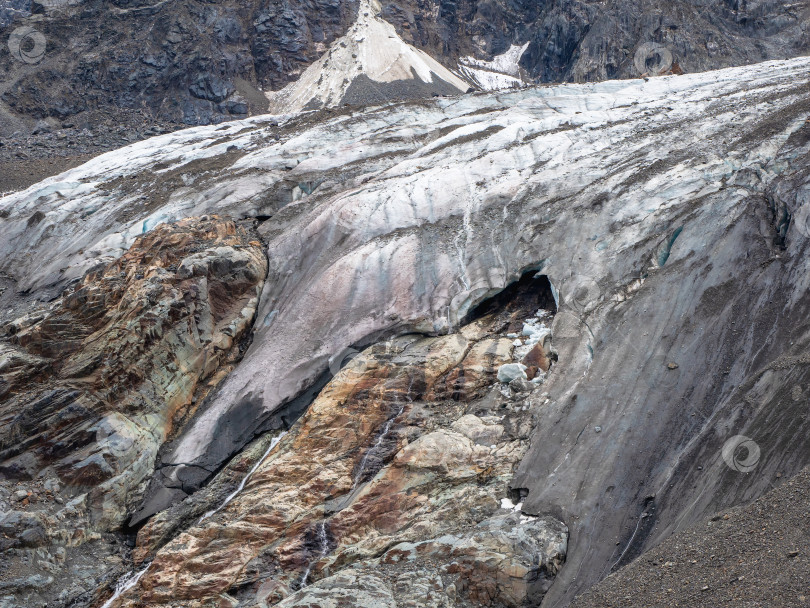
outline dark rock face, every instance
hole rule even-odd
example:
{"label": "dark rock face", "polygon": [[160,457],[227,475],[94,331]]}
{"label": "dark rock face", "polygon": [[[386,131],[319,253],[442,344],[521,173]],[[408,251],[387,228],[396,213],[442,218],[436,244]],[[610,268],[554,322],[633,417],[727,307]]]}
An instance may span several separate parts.
{"label": "dark rock face", "polygon": [[519,64],[536,82],[588,81],[639,76],[634,61],[638,48],[646,42],[664,45],[673,55],[674,65],[688,73],[802,54],[810,49],[810,32],[807,27],[810,10],[809,2],[786,4],[777,0],[754,2],[739,0],[704,2],[697,0],[656,0],[605,2],[589,0],[552,0],[548,2],[525,0],[503,3],[486,0],[399,0],[383,4],[383,16],[394,24],[404,39],[445,58],[473,55],[486,58],[503,53],[512,45],[530,43]]}
{"label": "dark rock face", "polygon": [[[264,278],[264,258],[258,242],[233,223],[209,220],[198,225],[191,219],[173,227],[164,226],[139,239],[129,253],[111,265],[90,273],[75,287],[66,291],[54,308],[18,319],[4,327],[7,339],[1,342],[0,395],[5,398],[0,409],[0,476],[12,479],[32,479],[47,467],[62,483],[81,489],[96,488],[121,474],[135,479],[129,486],[139,483],[137,470],[153,466],[154,450],[145,448],[175,432],[210,388],[200,382],[212,377],[251,322]],[[138,416],[156,417],[149,424],[138,424]]]}
{"label": "dark rock face", "polygon": [[[3,32],[3,47],[0,54],[0,98],[14,112],[23,117],[65,119],[82,112],[109,108],[144,109],[153,116],[187,124],[206,124],[262,112],[267,104],[258,88],[280,88],[316,59],[333,39],[342,34],[356,16],[357,1],[315,0],[281,2],[259,1],[214,4],[193,0],[179,2],[150,4],[137,2],[82,2],[26,19],[19,17]],[[34,65],[11,58],[4,41],[13,28],[23,24],[34,26],[48,41],[44,57]]]}
{"label": "dark rock face", "polygon": [[343,33],[356,17],[359,0],[287,0],[282,2],[264,1],[253,17],[252,26],[255,33],[251,51],[255,61],[258,80],[263,86],[274,90],[294,79],[304,68],[321,54],[329,43]]}
{"label": "dark rock face", "polygon": [[[4,35],[22,24],[40,30],[47,42],[43,58],[32,65],[13,58],[4,44],[0,51],[0,115],[9,110],[8,120],[51,117],[62,120],[84,112],[91,116],[111,108],[146,111],[148,116],[188,124],[207,124],[263,112],[268,105],[261,90],[278,90],[294,79],[349,27],[357,15],[359,0],[300,0],[209,3],[187,0],[153,4],[137,2],[59,4],[58,11],[35,5],[36,15],[26,18],[31,6],[15,0],[0,16],[0,25],[7,23]],[[801,0],[788,6],[777,0],[754,2],[739,0],[705,3],[694,0],[657,0],[605,2],[593,0],[557,0],[541,3],[524,0],[502,4],[486,0],[396,0],[382,3],[382,17],[394,24],[402,38],[453,68],[461,55],[488,59],[507,50],[513,44],[529,44],[519,63],[529,79],[538,82],[585,81],[639,76],[635,59],[641,45],[652,43],[673,56],[663,67],[691,72],[793,56],[810,51],[810,1]],[[641,66],[647,61],[656,62],[655,54],[642,51]],[[356,98],[360,104],[377,99]]]}
{"label": "dark rock face", "polygon": [[[22,582],[5,587],[28,605],[62,594],[75,597],[84,591],[71,592],[65,584],[25,593],[26,578],[42,568],[64,577],[68,569],[117,552],[118,541],[112,539],[99,554],[97,547],[85,546],[74,555],[74,549],[121,529],[153,469],[157,450],[166,439],[181,430],[203,399],[227,374],[242,354],[239,342],[250,328],[266,272],[266,258],[252,228],[214,217],[186,219],[173,225],[162,225],[141,237],[121,259],[91,271],[48,309],[34,312],[3,327],[4,338],[0,339],[0,532],[0,570],[20,574]],[[47,566],[32,565],[25,552],[35,548],[44,555]],[[102,562],[85,571],[91,580],[111,566]]]}

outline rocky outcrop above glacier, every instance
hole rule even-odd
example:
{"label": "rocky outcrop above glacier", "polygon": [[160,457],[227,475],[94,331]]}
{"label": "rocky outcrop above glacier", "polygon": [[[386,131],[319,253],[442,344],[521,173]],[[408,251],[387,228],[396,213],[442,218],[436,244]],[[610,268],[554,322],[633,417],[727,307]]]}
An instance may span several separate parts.
{"label": "rocky outcrop above glacier", "polygon": [[[39,584],[29,595],[24,584],[27,576],[63,576],[73,567],[97,576],[105,571],[105,562],[93,563],[94,544],[109,545],[98,557],[117,553],[118,539],[108,543],[107,533],[121,530],[153,472],[158,448],[180,431],[209,392],[227,375],[241,355],[240,344],[252,324],[267,266],[262,247],[251,227],[209,216],[160,226],[137,239],[125,255],[108,265],[100,264],[52,304],[5,325],[0,343],[0,488],[6,498],[22,491],[26,498],[12,502],[0,517],[4,570],[20,576],[20,585],[3,586],[30,605],[46,597],[81,595],[94,588],[69,590],[69,585]],[[42,558],[39,568],[27,555],[33,551],[60,558]]]}
{"label": "rocky outcrop above glacier", "polygon": [[[123,110],[141,113],[141,121],[151,116],[182,124],[210,124],[263,112],[268,105],[262,91],[279,89],[295,79],[325,52],[331,42],[344,34],[357,17],[358,0],[307,0],[283,3],[254,1],[213,4],[191,0],[168,3],[144,0],[97,4],[80,0],[54,0],[50,2],[28,3],[27,10],[19,13],[2,31],[3,53],[0,64],[0,136],[9,137],[17,130],[29,131],[35,119],[51,118],[91,129],[101,128]],[[41,58],[33,63],[22,62],[7,52],[6,40],[17,27],[30,27],[41,33],[47,43]],[[7,12],[0,19],[12,17]]]}
{"label": "rocky outcrop above glacier", "polygon": [[[523,281],[521,292],[500,308],[448,335],[437,337],[408,335],[382,342],[351,358],[322,391],[306,413],[260,462],[242,490],[218,511],[204,514],[153,556],[168,521],[159,515],[139,530],[135,559],[152,562],[136,587],[123,595],[119,606],[199,606],[214,597],[247,606],[264,605],[305,606],[314,601],[352,605],[520,606],[537,605],[565,560],[568,530],[559,520],[525,516],[508,498],[508,483],[525,451],[538,414],[527,407],[531,393],[541,393],[542,385],[535,383],[504,385],[496,379],[498,369],[518,357],[524,340],[508,338],[538,320],[538,308],[554,304],[545,278]],[[400,592],[414,578],[428,583],[434,603],[425,603],[418,584]],[[191,519],[175,508],[173,521]],[[186,511],[195,509],[195,501],[187,501]]]}
{"label": "rocky outcrop above glacier", "polygon": [[449,70],[429,55],[403,42],[392,25],[379,18],[380,5],[376,0],[362,0],[357,20],[343,37],[336,40],[319,60],[308,67],[298,80],[279,91],[268,93],[270,113],[280,114],[343,105],[375,105],[406,99],[459,94],[471,89],[470,83]]}
{"label": "rocky outcrop above glacier", "polygon": [[417,0],[397,0],[384,3],[383,17],[391,22],[406,41],[449,61],[471,57],[487,62],[503,60],[516,48],[527,47],[519,57],[519,67],[532,82],[590,81],[638,76],[647,62],[660,65],[658,55],[667,54],[667,69],[673,68],[690,73],[772,59],[786,58],[810,51],[807,25],[810,15],[810,5],[805,1],[785,3],[779,0],[749,1],[696,2],[689,0],[653,0],[602,2],[590,0],[494,3],[483,0],[439,0],[428,4],[434,12],[426,15],[425,3]]}
{"label": "rocky outcrop above glacier", "polygon": [[[759,496],[778,472],[786,477],[808,462],[804,400],[809,380],[806,347],[810,114],[807,58],[702,74],[542,88],[410,103],[373,110],[314,113],[293,118],[261,117],[219,127],[191,129],[131,146],[1,200],[0,266],[7,275],[3,304],[22,307],[25,298],[46,297],[102,259],[116,259],[141,234],[162,222],[214,211],[237,218],[259,218],[270,266],[250,347],[243,360],[160,460],[161,473],[176,472],[189,492],[242,447],[269,429],[284,427],[285,409],[347,352],[395,335],[453,333],[473,306],[530,272],[548,276],[560,302],[552,339],[557,360],[544,386],[549,402],[529,401],[538,419],[531,446],[512,481],[512,492],[523,497],[523,513],[564,521],[571,533],[566,563],[546,596],[548,606],[562,602],[668,535],[708,513]],[[725,464],[723,446],[741,434],[760,446],[756,471],[746,473]]]}
{"label": "rocky outcrop above glacier", "polygon": [[[222,1],[214,4],[197,0],[180,0],[170,3],[145,0],[98,3],[76,0],[23,1],[6,0],[0,10],[0,22],[5,25],[0,63],[0,138],[31,130],[38,119],[46,118],[95,130],[120,119],[122,108],[132,112],[136,127],[152,118],[186,124],[205,124],[263,113],[268,104],[263,92],[279,91],[302,75],[358,20],[359,0]],[[498,2],[483,0],[387,0],[381,2],[381,19],[395,28],[396,39],[390,48],[376,49],[384,54],[401,50],[404,42],[449,68],[480,62],[491,64],[511,58],[513,49],[527,49],[519,57],[520,75],[529,82],[589,81],[639,76],[638,63],[656,62],[659,53],[670,53],[674,65],[688,73],[798,56],[810,51],[808,0],[726,0],[706,3],[692,0],[573,0]],[[6,53],[6,40],[17,27],[32,27],[46,39],[45,55],[37,63],[25,63]],[[514,73],[472,66],[474,80],[485,88],[515,83]],[[383,96],[369,82],[359,78],[364,94],[351,99],[376,102]],[[426,87],[410,86],[410,94],[432,95],[438,87]],[[378,87],[390,97],[407,89]]]}

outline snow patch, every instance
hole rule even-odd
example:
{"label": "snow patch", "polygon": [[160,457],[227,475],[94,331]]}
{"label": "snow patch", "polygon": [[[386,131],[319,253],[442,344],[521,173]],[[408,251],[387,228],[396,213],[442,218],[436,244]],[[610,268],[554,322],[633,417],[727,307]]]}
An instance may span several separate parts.
{"label": "snow patch", "polygon": [[522,77],[519,61],[529,46],[528,42],[521,46],[512,45],[509,50],[502,54],[494,57],[492,61],[479,60],[471,56],[462,57],[459,61],[459,70],[466,78],[484,90],[494,90],[520,87],[526,84]]}
{"label": "snow patch", "polygon": [[542,344],[545,338],[551,334],[551,329],[545,323],[546,320],[550,321],[553,316],[550,312],[541,309],[537,311],[535,317],[530,318],[525,321],[521,334],[525,339],[524,341],[518,340],[514,342],[515,348],[513,352],[513,358],[517,360],[521,360],[538,344]]}
{"label": "snow patch", "polygon": [[500,502],[500,506],[502,509],[506,509],[518,512],[520,512],[522,508],[523,504],[522,502],[515,504],[511,499],[507,498],[502,498]]}
{"label": "snow patch", "polygon": [[525,84],[521,79],[502,74],[460,65],[459,70],[465,77],[482,90],[489,91],[521,87]]}

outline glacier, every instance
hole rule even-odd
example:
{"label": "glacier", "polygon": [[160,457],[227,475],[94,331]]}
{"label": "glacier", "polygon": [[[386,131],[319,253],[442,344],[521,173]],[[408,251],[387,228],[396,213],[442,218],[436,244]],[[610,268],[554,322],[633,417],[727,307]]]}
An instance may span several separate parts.
{"label": "glacier", "polygon": [[[316,382],[335,354],[404,333],[440,334],[453,330],[475,305],[530,272],[547,275],[560,299],[552,330],[559,358],[531,445],[512,484],[526,515],[553,515],[571,529],[568,559],[543,604],[559,606],[624,562],[707,514],[760,496],[776,473],[792,474],[810,462],[805,411],[810,384],[808,240],[810,236],[810,58],[799,58],[699,74],[471,94],[381,106],[263,116],[155,137],[102,156],[0,200],[0,269],[14,284],[0,296],[5,321],[33,302],[44,302],[87,271],[121,255],[137,237],[160,223],[211,213],[260,221],[270,264],[249,352],[161,459],[161,471],[195,487],[260,431],[279,427],[284,408]],[[728,469],[721,458],[723,441],[738,434],[754,438],[763,451],[756,476]],[[158,491],[146,502],[144,517],[169,505]]]}

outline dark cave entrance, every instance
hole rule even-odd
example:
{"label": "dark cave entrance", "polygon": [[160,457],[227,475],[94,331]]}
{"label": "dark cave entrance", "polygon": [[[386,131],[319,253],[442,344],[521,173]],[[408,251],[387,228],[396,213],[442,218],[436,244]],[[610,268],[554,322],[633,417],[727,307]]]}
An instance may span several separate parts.
{"label": "dark cave entrance", "polygon": [[496,315],[497,319],[502,322],[503,331],[520,333],[523,321],[533,316],[540,309],[556,314],[557,308],[551,284],[547,276],[533,270],[524,273],[518,281],[512,283],[495,295],[484,300],[472,309],[468,313],[462,320],[461,325],[467,324],[487,316]]}

